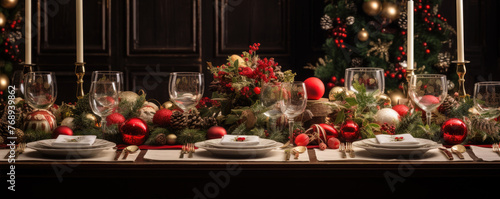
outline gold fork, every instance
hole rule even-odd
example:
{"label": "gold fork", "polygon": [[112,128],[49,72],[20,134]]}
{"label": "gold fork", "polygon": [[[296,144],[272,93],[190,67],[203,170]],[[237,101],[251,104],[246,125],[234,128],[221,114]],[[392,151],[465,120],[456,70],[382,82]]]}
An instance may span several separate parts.
{"label": "gold fork", "polygon": [[342,158],[346,158],[347,157],[346,152],[346,147],[345,143],[341,143],[339,149],[340,153],[341,151],[341,156]]}
{"label": "gold fork", "polygon": [[187,149],[189,156],[188,154],[188,158],[192,158],[193,157],[193,153],[195,153],[194,143],[193,145],[193,143],[189,143],[188,146],[188,151]]}
{"label": "gold fork", "polygon": [[19,147],[16,149],[15,157],[13,158],[17,159],[18,156],[23,153],[26,147],[26,143],[21,143],[17,146]]}
{"label": "gold fork", "polygon": [[180,156],[179,158],[184,158],[184,154],[188,153],[187,152],[187,144],[183,145],[181,149]]}
{"label": "gold fork", "polygon": [[355,153],[353,149],[352,142],[347,142],[347,146],[349,154],[349,155],[351,158],[355,158]]}

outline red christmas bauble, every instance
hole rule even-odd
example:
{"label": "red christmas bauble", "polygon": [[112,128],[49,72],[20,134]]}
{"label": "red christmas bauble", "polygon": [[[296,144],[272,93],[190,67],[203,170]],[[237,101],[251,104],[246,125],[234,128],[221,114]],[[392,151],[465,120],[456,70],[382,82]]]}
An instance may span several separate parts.
{"label": "red christmas bauble", "polygon": [[425,95],[420,99],[419,103],[427,106],[430,105],[434,104],[438,104],[440,103],[439,98],[436,97],[431,95]]}
{"label": "red christmas bauble", "polygon": [[52,138],[56,138],[60,135],[71,135],[69,136],[73,135],[73,133],[72,129],[66,126],[60,126],[56,128],[52,133]]}
{"label": "red christmas bauble", "polygon": [[400,105],[393,106],[392,109],[396,111],[401,117],[403,117],[407,115],[410,109],[409,108],[409,107],[403,104],[398,104]]}
{"label": "red christmas bauble", "polygon": [[153,119],[153,123],[160,126],[164,127],[168,127],[166,126],[170,125],[170,120],[172,113],[172,111],[168,109],[162,109],[158,111],[157,111],[154,116]]}
{"label": "red christmas bauble", "polygon": [[125,122],[126,119],[125,118],[122,114],[118,113],[113,113],[109,115],[106,118],[106,126],[108,126],[116,124],[120,125],[124,122]]}
{"label": "red christmas bauble", "polygon": [[336,138],[332,137],[333,138],[328,139],[328,147],[332,149],[338,149],[340,145],[340,140]]}
{"label": "red christmas bauble", "polygon": [[227,132],[225,128],[218,126],[213,126],[207,130],[207,139],[215,139],[222,138],[225,134],[226,136]]}
{"label": "red christmas bauble", "polygon": [[322,81],[318,78],[314,77],[310,77],[305,80],[304,83],[306,87],[307,95],[309,100],[317,100],[321,98],[324,94],[325,90],[325,87]]}
{"label": "red christmas bauble", "polygon": [[261,92],[261,88],[259,87],[255,87],[253,90],[256,95],[259,95]]}
{"label": "red christmas bauble", "polygon": [[458,144],[463,143],[467,136],[467,127],[465,123],[461,120],[456,118],[452,118],[443,123],[441,130],[443,134],[443,137],[444,141],[448,144]]}
{"label": "red christmas bauble", "polygon": [[306,134],[299,134],[295,139],[295,145],[300,146],[305,146],[309,144],[309,136]]}
{"label": "red christmas bauble", "polygon": [[143,120],[139,118],[132,118],[127,120],[121,125],[119,129],[122,134],[123,140],[126,144],[137,145],[139,145],[143,143],[146,139],[149,134],[149,129],[147,123]]}
{"label": "red christmas bauble", "polygon": [[35,110],[27,115],[25,119],[24,126],[24,131],[28,130],[29,129],[43,131],[49,133],[53,132],[56,128],[57,126],[57,122],[55,117],[50,111],[44,110]]}
{"label": "red christmas bauble", "polygon": [[355,141],[359,136],[359,127],[357,123],[351,120],[346,120],[342,125],[340,131],[340,137],[343,141],[350,142]]}
{"label": "red christmas bauble", "polygon": [[313,144],[318,144],[323,142],[325,143],[327,142],[329,138],[334,137],[336,137],[335,138],[339,136],[338,131],[332,126],[327,124],[321,123],[323,124],[315,124],[311,125],[311,127],[304,132],[309,135],[310,135],[312,139],[311,142]]}

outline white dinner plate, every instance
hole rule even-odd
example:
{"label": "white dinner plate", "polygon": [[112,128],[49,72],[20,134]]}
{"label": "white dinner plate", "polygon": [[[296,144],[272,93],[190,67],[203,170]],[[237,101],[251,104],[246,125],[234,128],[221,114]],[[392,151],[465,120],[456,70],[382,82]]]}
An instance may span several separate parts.
{"label": "white dinner plate", "polygon": [[362,141],[359,141],[353,142],[353,146],[365,149],[367,151],[375,155],[386,156],[420,156],[427,152],[427,151],[440,147],[441,145],[432,141],[428,142],[431,144],[426,145],[416,148],[390,148],[378,147],[372,146],[367,144],[361,140]]}
{"label": "white dinner plate", "polygon": [[33,142],[27,143],[27,147],[35,150],[44,155],[55,157],[64,158],[80,158],[91,157],[96,155],[103,151],[103,150],[111,148],[116,146],[116,144],[112,142],[108,142],[108,144],[100,147],[92,148],[50,148],[40,145],[40,141],[37,141]]}
{"label": "white dinner plate", "polygon": [[432,144],[436,144],[437,143],[431,140],[419,138],[414,138],[420,143],[418,144],[399,145],[383,144],[381,144],[378,142],[376,138],[368,138],[361,140],[361,141],[366,144],[374,147],[391,148],[418,148],[423,146]]}
{"label": "white dinner plate", "polygon": [[283,145],[282,143],[277,142],[276,141],[274,145],[268,147],[262,148],[248,148],[244,149],[238,148],[222,148],[216,147],[209,145],[206,144],[206,141],[205,141],[195,143],[196,147],[204,149],[210,152],[215,156],[226,157],[238,158],[259,157],[265,156],[267,153],[274,149]]}
{"label": "white dinner plate", "polygon": [[273,140],[260,138],[260,140],[259,144],[255,145],[224,145],[220,143],[222,139],[213,139],[207,140],[206,139],[205,144],[209,146],[218,148],[235,149],[256,149],[263,148],[272,147],[277,144],[277,142]]}
{"label": "white dinner plate", "polygon": [[64,149],[64,148],[68,149],[75,148],[79,149],[90,148],[94,148],[105,147],[114,143],[108,141],[103,139],[96,139],[93,145],[83,146],[84,145],[75,146],[63,145],[65,146],[57,145],[52,145],[52,143],[57,139],[47,139],[43,140],[40,140],[36,142],[41,146],[49,148],[60,149]]}

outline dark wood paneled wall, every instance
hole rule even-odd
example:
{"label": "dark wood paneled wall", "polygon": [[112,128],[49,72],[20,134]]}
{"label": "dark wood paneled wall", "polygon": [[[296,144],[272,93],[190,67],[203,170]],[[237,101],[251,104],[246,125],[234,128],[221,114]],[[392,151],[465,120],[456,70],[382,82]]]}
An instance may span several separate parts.
{"label": "dark wood paneled wall", "polygon": [[[319,22],[324,4],[324,0],[84,0],[84,35],[86,68],[85,87],[87,92],[90,85],[90,73],[95,70],[118,70],[124,72],[126,80],[126,89],[136,91],[143,88],[148,94],[148,98],[153,98],[162,102],[168,99],[167,89],[169,73],[175,71],[203,71],[207,82],[211,81],[211,75],[206,72],[206,60],[217,64],[224,63],[227,56],[247,50],[249,45],[255,42],[262,43],[260,56],[273,57],[286,69],[292,68],[298,74],[297,79],[302,80],[313,75],[312,71],[302,69],[306,63],[314,63],[318,57],[324,56],[321,47],[326,35],[320,28]],[[59,84],[59,92],[58,101],[75,101],[75,84],[76,78],[74,74],[75,51],[75,2],[66,0],[33,0],[37,32],[35,45],[36,51],[35,59],[38,69],[56,71]],[[500,41],[497,36],[499,3],[495,0],[466,0],[464,4],[465,9],[466,41],[466,58],[473,62],[468,66],[467,76],[468,90],[472,89],[472,83],[480,79],[497,79],[500,71],[498,63]],[[455,25],[455,1],[444,1],[439,10]],[[491,76],[487,76],[491,72],[495,73]]]}

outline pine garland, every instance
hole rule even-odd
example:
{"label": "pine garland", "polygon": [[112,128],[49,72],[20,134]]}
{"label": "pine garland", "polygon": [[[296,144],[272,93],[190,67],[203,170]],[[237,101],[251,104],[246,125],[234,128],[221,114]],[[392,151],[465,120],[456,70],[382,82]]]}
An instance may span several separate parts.
{"label": "pine garland", "polygon": [[158,127],[158,128],[153,129],[150,133],[149,137],[147,139],[144,144],[147,145],[159,145],[156,141],[156,137],[161,134],[165,135],[169,135],[170,133],[168,129],[164,128],[162,128]]}
{"label": "pine garland", "polygon": [[206,139],[206,133],[204,130],[194,129],[185,129],[181,131],[177,137],[177,143],[181,144],[194,143],[198,142],[203,141]]}

